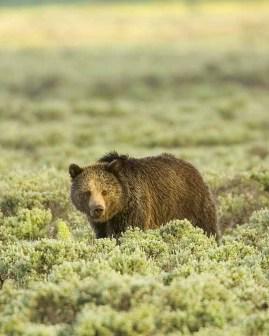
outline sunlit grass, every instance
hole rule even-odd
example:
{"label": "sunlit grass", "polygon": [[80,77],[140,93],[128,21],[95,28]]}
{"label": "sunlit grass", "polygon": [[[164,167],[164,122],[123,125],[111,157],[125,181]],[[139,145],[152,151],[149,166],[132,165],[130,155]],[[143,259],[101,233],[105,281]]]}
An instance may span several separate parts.
{"label": "sunlit grass", "polygon": [[269,5],[264,2],[256,4],[246,3],[231,3],[223,2],[217,5],[206,3],[191,6],[180,3],[165,3],[103,5],[83,5],[78,6],[66,5],[49,5],[38,7],[33,7],[5,9],[1,9],[0,16],[0,47],[4,48],[11,47],[54,47],[65,46],[74,47],[84,45],[97,45],[110,46],[114,44],[145,44],[149,43],[156,44],[162,43],[183,44],[207,42],[225,41],[229,38],[231,44],[236,44],[237,39],[243,40],[248,38],[261,41],[268,39],[269,23]]}

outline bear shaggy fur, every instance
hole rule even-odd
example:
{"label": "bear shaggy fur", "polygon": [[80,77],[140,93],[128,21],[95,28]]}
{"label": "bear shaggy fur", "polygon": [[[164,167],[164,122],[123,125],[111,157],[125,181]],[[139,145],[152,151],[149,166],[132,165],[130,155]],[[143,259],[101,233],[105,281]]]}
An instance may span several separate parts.
{"label": "bear shaggy fur", "polygon": [[92,165],[82,168],[75,164],[70,164],[69,171],[72,180],[71,191],[71,200],[78,210],[86,214],[97,238],[110,237],[117,237],[129,227],[138,227],[144,230],[157,228],[173,219],[188,219],[192,224],[201,228],[208,234],[218,236],[218,232],[215,205],[210,192],[196,168],[188,162],[176,158],[172,155],[166,154],[138,159],[112,152],[104,156]]}

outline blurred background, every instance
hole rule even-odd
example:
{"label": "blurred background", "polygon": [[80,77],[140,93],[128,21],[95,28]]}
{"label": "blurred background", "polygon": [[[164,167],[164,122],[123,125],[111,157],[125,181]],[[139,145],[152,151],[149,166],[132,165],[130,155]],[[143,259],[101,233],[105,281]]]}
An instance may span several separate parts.
{"label": "blurred background", "polygon": [[190,160],[207,173],[248,170],[269,163],[268,137],[269,133],[269,5],[267,1],[120,1],[26,1],[0,0],[0,146],[0,167],[2,171],[18,168],[49,167],[65,170],[70,162],[88,164],[107,151],[116,150],[136,156],[149,155],[166,151]]}

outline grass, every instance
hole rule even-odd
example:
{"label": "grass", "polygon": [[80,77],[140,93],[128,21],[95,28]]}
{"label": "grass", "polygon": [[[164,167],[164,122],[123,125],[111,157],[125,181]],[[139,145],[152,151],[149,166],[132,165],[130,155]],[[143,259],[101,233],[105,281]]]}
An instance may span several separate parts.
{"label": "grass", "polygon": [[[37,7],[23,7],[19,9],[7,8],[2,9],[0,15],[0,46],[13,48],[36,47],[40,48],[61,46],[66,47],[99,46],[119,45],[124,44],[124,50],[128,46],[166,43],[170,45],[175,43],[187,48],[200,47],[205,43],[205,47],[215,48],[217,41],[220,49],[222,40],[225,44],[224,49],[228,46],[238,47],[238,38],[246,45],[251,38],[252,43],[264,41],[265,45],[268,38],[268,7],[266,2],[256,3],[249,2],[244,5],[244,12],[240,2],[230,3],[223,2],[217,5],[203,2],[193,6],[169,1],[167,2],[127,4],[125,3],[90,5],[85,4],[64,6],[59,4]],[[188,43],[190,38],[193,43]]]}
{"label": "grass", "polygon": [[[206,3],[191,7],[173,3],[84,5],[2,8],[0,15],[0,175],[0,335],[160,335],[269,335],[268,304],[268,241],[269,174],[268,61],[269,7],[265,2],[243,4],[226,2],[217,5]],[[219,245],[185,221],[174,221],[157,230],[144,232],[130,230],[123,236],[119,245],[112,239],[95,240],[85,218],[72,207],[69,197],[68,164],[74,161],[82,165],[92,162],[104,153],[114,149],[135,156],[151,155],[166,151],[193,162],[204,175],[216,198],[219,220],[224,236]]]}

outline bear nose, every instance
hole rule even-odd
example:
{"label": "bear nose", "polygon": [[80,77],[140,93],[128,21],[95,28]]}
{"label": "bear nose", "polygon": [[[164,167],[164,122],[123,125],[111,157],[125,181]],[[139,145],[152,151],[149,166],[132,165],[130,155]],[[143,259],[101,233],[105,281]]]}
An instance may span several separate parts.
{"label": "bear nose", "polygon": [[93,216],[96,217],[100,217],[104,210],[103,206],[99,205],[94,207],[93,207],[91,211]]}

